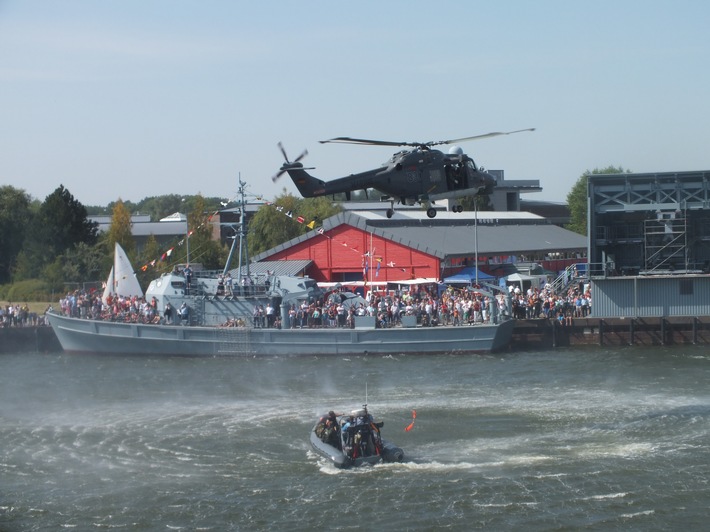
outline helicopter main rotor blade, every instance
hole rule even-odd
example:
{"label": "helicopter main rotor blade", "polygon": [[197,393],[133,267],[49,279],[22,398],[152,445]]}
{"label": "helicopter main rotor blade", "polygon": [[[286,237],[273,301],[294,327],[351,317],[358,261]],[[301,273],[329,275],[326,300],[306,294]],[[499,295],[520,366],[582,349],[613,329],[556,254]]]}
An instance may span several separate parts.
{"label": "helicopter main rotor blade", "polygon": [[338,137],[330,139],[319,141],[319,143],[339,143],[356,144],[365,145],[388,146],[406,146],[404,145],[417,146],[421,144],[417,143],[399,142],[360,139],[348,137]]}
{"label": "helicopter main rotor blade", "polygon": [[492,132],[485,134],[466,137],[448,140],[440,141],[434,141],[425,144],[428,146],[456,143],[466,141],[475,140],[479,140],[492,137],[504,135],[508,135],[521,132],[531,131],[535,131],[535,128],[527,128],[529,129],[524,129],[507,132]]}
{"label": "helicopter main rotor blade", "polygon": [[386,146],[406,146],[426,148],[431,146],[449,144],[472,140],[478,140],[503,135],[508,135],[516,133],[535,130],[535,128],[530,128],[507,132],[491,132],[485,134],[440,141],[420,142],[404,142],[386,141],[367,139],[363,139],[348,137],[338,137],[318,142],[322,143],[341,143],[365,145]]}

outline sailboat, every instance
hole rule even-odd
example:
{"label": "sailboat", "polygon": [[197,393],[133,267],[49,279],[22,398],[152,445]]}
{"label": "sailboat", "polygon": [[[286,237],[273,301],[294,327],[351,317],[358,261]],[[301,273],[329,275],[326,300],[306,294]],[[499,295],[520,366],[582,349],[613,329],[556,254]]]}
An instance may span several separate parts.
{"label": "sailboat", "polygon": [[116,242],[114,256],[114,264],[111,269],[107,281],[106,281],[102,299],[105,303],[110,294],[127,297],[137,296],[143,297],[143,292],[139,284],[132,266],[124,249]]}

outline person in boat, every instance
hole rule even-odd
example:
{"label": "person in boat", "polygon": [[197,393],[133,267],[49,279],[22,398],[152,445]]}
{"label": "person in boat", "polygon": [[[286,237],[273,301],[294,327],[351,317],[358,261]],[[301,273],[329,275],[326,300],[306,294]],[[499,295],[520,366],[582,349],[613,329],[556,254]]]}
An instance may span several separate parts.
{"label": "person in boat", "polygon": [[382,451],[382,443],[380,433],[380,429],[384,424],[384,422],[375,422],[373,416],[367,411],[367,407],[363,409],[352,411],[351,421],[347,429],[349,434],[347,436],[349,456],[356,458],[360,456],[370,456],[375,454],[380,455]]}
{"label": "person in boat", "polygon": [[342,439],[343,450],[347,455],[351,456],[352,452],[352,438],[353,434],[350,428],[354,424],[354,419],[352,415],[342,419],[341,431]]}
{"label": "person in boat", "polygon": [[164,311],[164,315],[165,323],[168,324],[172,324],[173,320],[173,310],[171,305],[168,301],[165,306]]}
{"label": "person in boat", "polygon": [[327,415],[321,417],[315,429],[316,434],[320,437],[322,441],[341,450],[340,426],[338,425],[337,416],[334,411],[330,410]]}
{"label": "person in boat", "polygon": [[181,322],[182,323],[187,323],[189,326],[189,308],[185,302],[183,302],[179,310],[179,314]]}
{"label": "person in boat", "polygon": [[266,318],[266,327],[270,328],[274,327],[275,313],[275,308],[270,304],[272,303],[268,302],[265,310]]}
{"label": "person in boat", "polygon": [[229,271],[224,278],[225,292],[227,296],[233,296],[233,279]]}
{"label": "person in boat", "polygon": [[185,279],[186,288],[185,293],[187,295],[191,294],[190,293],[192,278],[192,270],[190,267],[189,262],[183,270],[183,274]]}

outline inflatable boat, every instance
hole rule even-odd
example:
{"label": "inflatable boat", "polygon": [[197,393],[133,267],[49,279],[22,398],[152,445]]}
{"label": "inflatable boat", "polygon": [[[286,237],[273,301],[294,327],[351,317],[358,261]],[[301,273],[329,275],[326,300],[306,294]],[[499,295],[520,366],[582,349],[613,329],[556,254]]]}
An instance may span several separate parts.
{"label": "inflatable boat", "polygon": [[404,453],[402,449],[382,438],[380,431],[385,422],[375,422],[373,417],[369,413],[365,404],[361,409],[354,410],[349,414],[330,412],[320,417],[316,422],[310,434],[311,445],[315,452],[329,461],[339,468],[357,467],[363,465],[372,465],[382,462],[402,462],[404,458]]}

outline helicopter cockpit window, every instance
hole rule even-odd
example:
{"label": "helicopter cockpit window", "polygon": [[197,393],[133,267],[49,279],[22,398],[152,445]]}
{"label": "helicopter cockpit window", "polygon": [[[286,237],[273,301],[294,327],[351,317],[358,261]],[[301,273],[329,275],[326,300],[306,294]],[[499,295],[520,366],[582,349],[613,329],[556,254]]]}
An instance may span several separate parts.
{"label": "helicopter cockpit window", "polygon": [[447,186],[448,190],[464,189],[467,185],[467,172],[469,172],[462,163],[458,162],[445,165]]}

